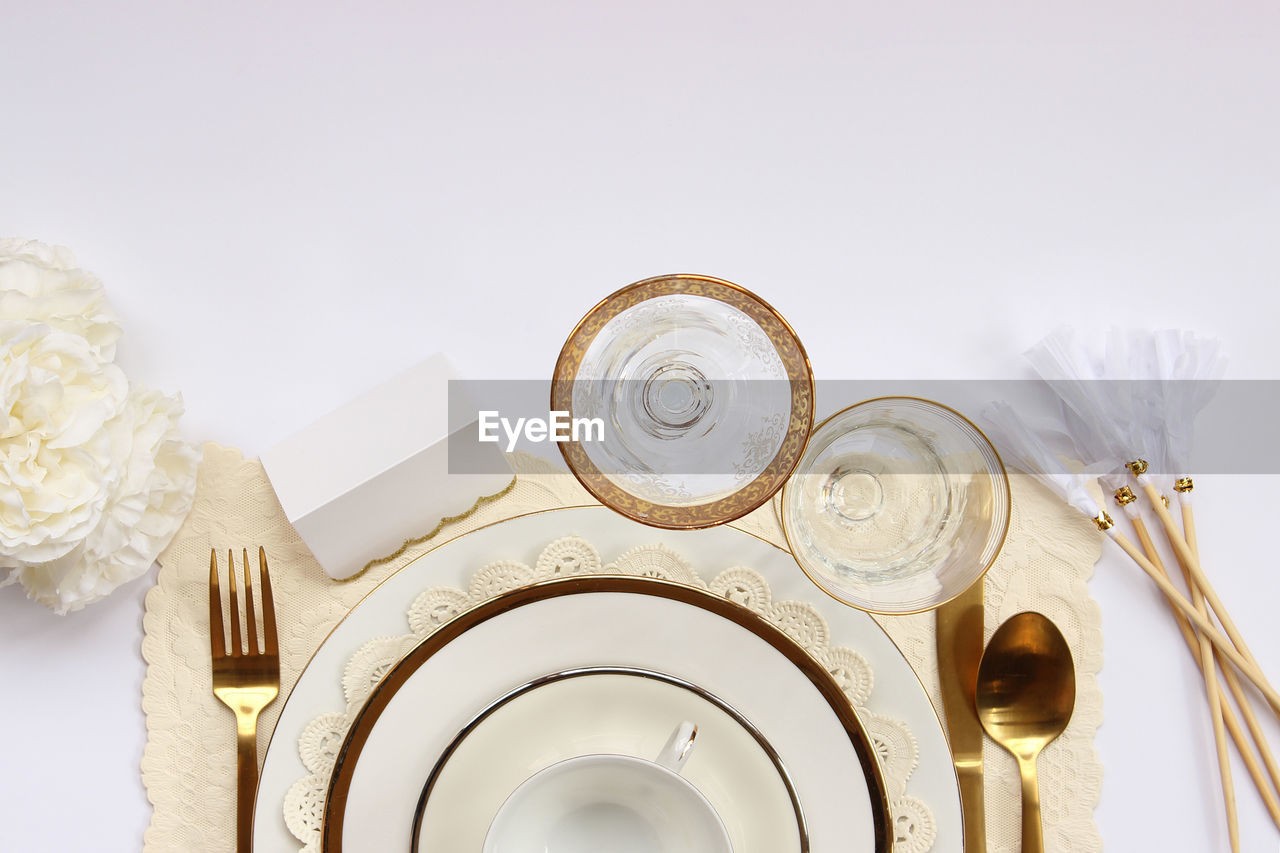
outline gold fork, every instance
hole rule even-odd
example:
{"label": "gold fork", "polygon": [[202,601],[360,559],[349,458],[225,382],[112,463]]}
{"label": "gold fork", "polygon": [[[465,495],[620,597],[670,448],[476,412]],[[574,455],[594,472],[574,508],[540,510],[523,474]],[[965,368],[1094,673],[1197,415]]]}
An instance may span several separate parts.
{"label": "gold fork", "polygon": [[262,647],[260,651],[247,549],[243,549],[244,607],[247,647],[241,644],[241,618],[233,553],[228,549],[229,611],[232,643],[228,652],[223,629],[223,604],[220,590],[216,551],[211,549],[209,601],[213,693],[236,714],[238,741],[237,814],[237,853],[251,853],[253,816],[258,782],[257,749],[257,720],[260,712],[278,696],[280,679],[278,643],[272,594],[264,548],[259,547],[262,617]]}

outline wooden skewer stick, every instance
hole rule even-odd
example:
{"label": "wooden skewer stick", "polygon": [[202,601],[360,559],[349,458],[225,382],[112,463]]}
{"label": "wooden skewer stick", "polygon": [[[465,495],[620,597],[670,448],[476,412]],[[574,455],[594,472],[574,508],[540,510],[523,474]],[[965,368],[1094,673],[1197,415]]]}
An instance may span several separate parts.
{"label": "wooden skewer stick", "polygon": [[[1231,764],[1226,739],[1222,699],[1214,653],[1210,642],[1202,636],[1194,636],[1186,620],[1174,609],[1174,614],[1190,646],[1194,643],[1193,655],[1200,667],[1204,681],[1211,717],[1227,820],[1228,833],[1231,850],[1239,853],[1239,820]],[[1142,516],[1134,514],[1131,518],[1137,537],[1148,559],[1167,579],[1168,575]],[[1193,603],[1202,616],[1208,617],[1207,606],[1184,566],[1183,571]],[[1237,748],[1245,748],[1238,742]]]}
{"label": "wooden skewer stick", "polygon": [[[1280,802],[1264,777],[1258,760],[1246,746],[1240,724],[1229,704],[1224,701],[1222,706],[1225,725],[1230,733],[1257,789],[1276,826],[1280,830]],[[1231,693],[1240,709],[1249,732],[1264,763],[1272,784],[1279,790],[1280,785],[1277,781],[1278,771],[1276,760],[1269,747],[1256,715],[1233,668],[1224,664],[1221,671]]]}
{"label": "wooden skewer stick", "polygon": [[[1229,703],[1224,701],[1221,705],[1224,725],[1231,737],[1267,810],[1276,826],[1280,829],[1280,803],[1270,785],[1261,765],[1249,746],[1248,735]],[[1175,615],[1189,650],[1199,666],[1204,666],[1198,639],[1190,624],[1175,610]],[[1224,666],[1223,675],[1229,681],[1234,678],[1236,686],[1240,689],[1240,683],[1233,669]],[[1243,692],[1241,688],[1236,700],[1246,707],[1242,698]],[[1238,692],[1233,690],[1233,696]]]}
{"label": "wooden skewer stick", "polygon": [[[1280,791],[1280,767],[1270,749],[1250,701],[1247,697],[1234,670],[1223,663],[1222,673],[1242,714],[1276,791]],[[1176,535],[1176,527],[1172,521],[1172,516],[1153,484],[1144,481],[1143,488],[1161,518],[1171,545],[1181,553],[1180,545],[1190,552],[1197,566],[1199,562],[1194,516],[1190,502],[1184,498],[1181,505],[1185,532],[1180,536]],[[1239,651],[1261,672],[1256,660],[1243,641],[1230,617],[1219,612],[1218,616],[1236,644]],[[1189,492],[1191,488],[1190,478],[1185,478],[1186,488],[1178,490]],[[1183,566],[1185,572],[1189,568],[1184,561]],[[1280,712],[1269,700],[1274,711]],[[1132,466],[1127,466],[1137,475]]]}
{"label": "wooden skewer stick", "polygon": [[[1234,671],[1224,665],[1223,676],[1240,710],[1253,741],[1276,791],[1280,791],[1280,770],[1252,707]],[[1264,785],[1252,755],[1246,750],[1239,737],[1232,736],[1267,807],[1276,825],[1280,829],[1280,808],[1275,807],[1278,802],[1271,788]],[[1199,555],[1194,515],[1191,503],[1183,501],[1182,511],[1184,538],[1194,554]],[[1224,711],[1230,715],[1230,706],[1223,702]]]}
{"label": "wooden skewer stick", "polygon": [[[1223,704],[1212,647],[1206,639],[1200,638],[1202,658],[1207,665],[1202,667],[1210,708],[1215,743],[1218,759],[1224,804],[1226,810],[1229,841],[1233,853],[1239,853],[1240,846],[1238,813],[1234,782],[1226,738],[1223,715]],[[1203,605],[1203,596],[1192,586],[1193,601]]]}
{"label": "wooden skewer stick", "polygon": [[[1226,813],[1229,841],[1232,851],[1239,853],[1239,826],[1234,784],[1226,738],[1221,691],[1218,682],[1216,661],[1211,644],[1204,637],[1195,635],[1186,620],[1175,608],[1173,613],[1201,670],[1210,711]],[[1130,517],[1140,544],[1151,563],[1167,578],[1168,573],[1156,548],[1143,518],[1135,513]],[[1207,609],[1184,566],[1183,571],[1193,603],[1202,616],[1208,617]],[[1238,741],[1236,746],[1243,751],[1246,747]]]}
{"label": "wooden skewer stick", "polygon": [[[1196,556],[1191,550],[1155,486],[1149,482],[1144,482],[1143,488],[1165,529],[1170,543],[1179,559],[1188,570],[1203,595],[1239,654],[1250,664],[1261,678],[1250,680],[1266,682],[1254,657],[1207,577],[1204,573]],[[1268,697],[1273,708],[1280,714],[1280,707]]]}
{"label": "wooden skewer stick", "polygon": [[1153,565],[1168,577],[1168,574],[1157,551],[1144,519],[1140,515],[1131,517],[1137,539],[1147,557]]}
{"label": "wooden skewer stick", "polygon": [[1280,694],[1272,687],[1256,665],[1247,660],[1236,648],[1212,623],[1208,618],[1201,615],[1194,606],[1145,556],[1134,543],[1113,527],[1105,531],[1157,585],[1166,597],[1218,650],[1230,662],[1260,691],[1274,710],[1280,715]]}
{"label": "wooden skewer stick", "polygon": [[[1280,829],[1280,804],[1249,744],[1247,734],[1229,703],[1223,702],[1221,706],[1224,725],[1236,746],[1262,800],[1276,826]],[[1171,610],[1189,651],[1202,671],[1206,665],[1202,653],[1199,639],[1188,621],[1177,608],[1171,605]],[[1234,684],[1233,694],[1242,706],[1251,709],[1245,702],[1242,688],[1234,670],[1224,666],[1223,674],[1229,685]],[[1163,570],[1162,563],[1153,561],[1153,565]],[[1250,734],[1255,730],[1250,727]]]}
{"label": "wooden skewer stick", "polygon": [[[1230,848],[1235,853],[1239,853],[1239,825],[1234,783],[1225,732],[1222,697],[1218,679],[1216,660],[1211,643],[1201,634],[1196,640],[1199,650],[1199,660],[1209,705],[1226,814]],[[1158,569],[1165,570],[1142,518],[1134,518],[1134,526],[1150,560]],[[1201,615],[1208,618],[1208,611],[1204,598],[1184,563],[1182,571],[1190,593],[1192,602]]]}

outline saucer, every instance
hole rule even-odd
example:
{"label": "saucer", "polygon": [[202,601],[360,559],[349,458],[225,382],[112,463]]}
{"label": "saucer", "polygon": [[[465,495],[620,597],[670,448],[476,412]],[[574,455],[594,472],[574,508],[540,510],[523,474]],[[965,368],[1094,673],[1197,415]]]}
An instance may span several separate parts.
{"label": "saucer", "polygon": [[551,674],[511,691],[479,712],[446,748],[426,781],[415,817],[413,851],[480,849],[490,824],[508,796],[529,777],[563,761],[588,754],[609,753],[652,759],[675,723],[685,719],[698,721],[697,745],[680,774],[706,798],[723,823],[736,853],[804,853],[809,850],[808,830],[802,808],[785,765],[765,736],[734,708],[703,689],[664,673],[637,668],[593,667]]}

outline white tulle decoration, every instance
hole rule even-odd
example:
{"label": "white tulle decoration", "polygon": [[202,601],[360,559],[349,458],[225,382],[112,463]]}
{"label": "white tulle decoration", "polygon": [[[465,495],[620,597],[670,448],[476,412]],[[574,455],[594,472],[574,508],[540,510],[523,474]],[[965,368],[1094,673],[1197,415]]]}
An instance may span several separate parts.
{"label": "white tulle decoration", "polygon": [[[1090,467],[1101,471],[1099,479],[1105,489],[1116,493],[1128,478],[1122,462],[1133,457],[1128,427],[1132,398],[1127,392],[1129,383],[1115,380],[1124,379],[1124,358],[1109,350],[1100,356],[1088,352],[1070,328],[1060,327],[1024,354],[1035,370],[1060,398],[1067,433],[1078,457]],[[1133,503],[1124,505],[1125,512],[1132,516],[1138,509]]]}
{"label": "white tulle decoration", "polygon": [[[1071,472],[1067,466],[1006,402],[991,403],[983,414],[990,436],[1006,462],[1039,480],[1073,507],[1091,518],[1097,518],[1103,513],[1087,486],[1096,474],[1096,467],[1079,472]],[[1102,462],[1107,468],[1115,465]]]}
{"label": "white tulle decoration", "polygon": [[1130,451],[1127,430],[1124,426],[1131,404],[1122,384],[1106,380],[1124,378],[1108,374],[1108,364],[1105,358],[1091,354],[1078,340],[1069,327],[1060,327],[1024,354],[1035,370],[1055,392],[1069,410],[1075,422],[1069,425],[1081,451],[1088,451],[1087,456],[1099,459],[1110,457],[1121,458]]}
{"label": "white tulle decoration", "polygon": [[1153,332],[1111,330],[1104,352],[1094,354],[1083,347],[1070,329],[1060,327],[1026,353],[1027,360],[1062,399],[1069,432],[1083,458],[1090,462],[1101,456],[1113,456],[1125,462],[1143,459],[1151,464],[1150,479],[1167,479],[1188,473],[1195,418],[1215,394],[1226,364],[1217,341],[1177,329]]}
{"label": "white tulle decoration", "polygon": [[1111,377],[1124,380],[1130,402],[1126,425],[1129,438],[1125,461],[1145,460],[1153,466],[1156,473],[1163,472],[1166,466],[1166,447],[1165,414],[1160,384],[1151,380],[1157,376],[1156,355],[1151,336],[1144,332],[1128,331],[1112,328],[1108,341],[1108,370]]}
{"label": "white tulle decoration", "polygon": [[1184,476],[1190,473],[1190,456],[1193,443],[1195,419],[1216,394],[1225,371],[1227,360],[1217,340],[1196,335],[1189,331],[1165,330],[1153,334],[1154,365],[1161,392],[1165,437],[1165,471],[1174,476]]}
{"label": "white tulle decoration", "polygon": [[[1104,353],[1094,355],[1081,346],[1070,329],[1059,329],[1027,352],[1028,360],[1062,400],[1067,428],[1082,458],[1091,463],[1106,455],[1127,462],[1143,459],[1150,464],[1150,471],[1138,479],[1167,487],[1174,477],[1189,473],[1195,418],[1214,396],[1226,365],[1217,341],[1185,331],[1111,330]],[[1104,474],[1104,483],[1114,488],[1120,481]]]}

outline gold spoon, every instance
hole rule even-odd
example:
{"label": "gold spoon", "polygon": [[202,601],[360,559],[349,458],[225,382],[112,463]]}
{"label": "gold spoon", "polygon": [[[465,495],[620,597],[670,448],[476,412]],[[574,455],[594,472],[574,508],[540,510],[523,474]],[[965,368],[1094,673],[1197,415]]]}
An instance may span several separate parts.
{"label": "gold spoon", "polygon": [[1036,760],[1042,749],[1065,730],[1072,713],[1076,693],[1074,664],[1067,643],[1055,625],[1038,612],[1023,612],[1009,619],[994,634],[984,653],[979,668],[976,692],[977,714],[988,735],[1016,757],[1020,769],[1022,792],[1022,853],[1043,853],[1043,848]]}

